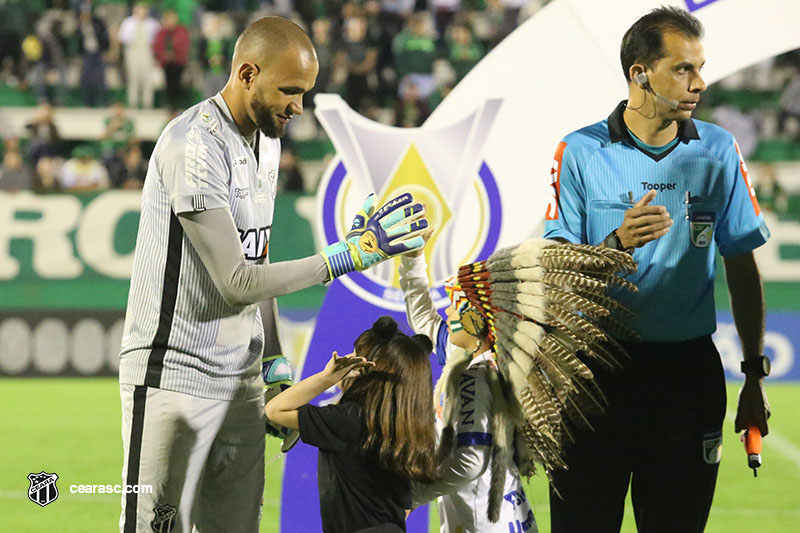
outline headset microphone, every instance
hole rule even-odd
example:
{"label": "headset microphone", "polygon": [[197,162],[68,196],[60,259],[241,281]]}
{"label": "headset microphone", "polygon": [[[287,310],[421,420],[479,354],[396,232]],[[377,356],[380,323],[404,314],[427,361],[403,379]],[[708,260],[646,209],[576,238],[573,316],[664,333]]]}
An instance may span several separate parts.
{"label": "headset microphone", "polygon": [[657,94],[651,87],[646,73],[643,72],[636,74],[635,78],[637,83],[644,89],[652,94],[656,100],[660,102],[674,110],[678,109],[680,102]]}

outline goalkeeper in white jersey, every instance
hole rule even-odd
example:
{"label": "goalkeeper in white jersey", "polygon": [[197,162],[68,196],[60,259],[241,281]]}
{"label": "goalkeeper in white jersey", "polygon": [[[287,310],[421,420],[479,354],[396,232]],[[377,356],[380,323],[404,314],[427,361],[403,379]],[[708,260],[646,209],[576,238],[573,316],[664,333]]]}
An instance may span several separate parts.
{"label": "goalkeeper in white jersey", "polygon": [[436,340],[436,351],[439,362],[446,365],[433,396],[439,404],[436,418],[442,452],[449,454],[443,466],[443,481],[431,485],[413,484],[412,502],[416,507],[439,497],[439,513],[442,533],[449,532],[537,532],[537,526],[521,482],[518,468],[515,463],[514,426],[508,418],[506,400],[507,392],[498,371],[491,344],[487,337],[488,325],[452,284],[446,287],[451,299],[446,322],[438,313],[430,295],[425,262],[421,250],[401,257],[400,285],[404,293],[408,321],[414,331]]}
{"label": "goalkeeper in white jersey", "polygon": [[264,385],[288,385],[292,375],[277,346],[275,298],[374,264],[424,245],[419,233],[427,227],[423,208],[406,193],[378,208],[370,194],[344,240],[327,246],[319,255],[270,265],[268,252],[282,137],[292,117],[302,113],[302,98],[314,85],[319,68],[313,45],[305,32],[287,19],[268,17],[251,23],[236,42],[229,81],[220,93],[187,110],[169,124],[159,138],[150,161],[142,195],[142,207],[121,352],[120,373],[124,457],[123,484],[152,485],[153,494],[127,494],[122,497],[121,532],[258,531],[264,480]]}

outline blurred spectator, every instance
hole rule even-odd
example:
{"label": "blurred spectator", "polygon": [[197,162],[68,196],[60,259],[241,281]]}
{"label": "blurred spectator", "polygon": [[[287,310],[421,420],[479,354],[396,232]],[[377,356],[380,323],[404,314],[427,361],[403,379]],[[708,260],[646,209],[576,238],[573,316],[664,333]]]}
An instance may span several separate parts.
{"label": "blurred spectator", "polygon": [[200,61],[204,68],[204,97],[211,97],[223,88],[229,76],[229,62],[233,52],[233,43],[223,35],[220,14],[209,12],[204,15],[202,36],[199,45]]}
{"label": "blurred spectator", "polygon": [[454,86],[452,82],[445,82],[440,86],[429,96],[428,101],[429,109],[433,110],[444,100],[446,96],[450,94]]}
{"label": "blurred spectator", "polygon": [[429,5],[434,13],[435,27],[436,33],[441,47],[443,47],[448,28],[453,20],[455,14],[461,6],[461,0],[430,0]]}
{"label": "blurred spectator", "polygon": [[380,104],[387,105],[394,101],[398,92],[398,81],[394,66],[394,59],[392,49],[392,41],[402,29],[402,23],[397,24],[391,13],[384,10],[378,0],[367,0],[364,4],[364,15],[367,20],[367,41],[377,48],[378,52],[376,70],[378,86],[377,91],[377,99]]}
{"label": "blurred spectator", "polygon": [[111,115],[104,120],[105,130],[100,141],[103,161],[106,161],[118,155],[134,139],[135,131],[135,125],[133,120],[127,115],[125,107],[119,102],[115,102],[111,108]]}
{"label": "blurred spectator", "polygon": [[317,52],[317,58],[319,61],[319,71],[316,84],[308,96],[307,103],[313,107],[314,95],[318,93],[336,92],[336,87],[333,86],[334,80],[337,76],[334,72],[336,55],[336,45],[333,41],[331,23],[331,19],[322,17],[315,20],[311,27],[311,39]]}
{"label": "blurred spectator", "polygon": [[144,109],[153,108],[154,91],[152,70],[155,64],[153,50],[153,43],[160,26],[157,20],[150,16],[148,5],[142,2],[137,2],[134,6],[132,14],[123,20],[120,26],[118,37],[124,48],[124,58],[126,75],[128,107],[135,108],[141,104]]}
{"label": "blurred spectator", "polygon": [[[390,99],[393,103],[398,93],[399,75],[397,71],[394,48],[395,39],[405,28],[407,19],[413,12],[416,0],[380,0],[379,25],[388,44],[386,48],[379,52],[379,69],[381,69],[381,75],[379,80],[381,95],[387,95]],[[368,7],[368,12],[372,10]]]}
{"label": "blurred spectator", "polygon": [[[135,4],[135,1],[127,0],[89,0],[94,4],[96,14],[104,20],[109,27],[118,27],[130,12],[131,4]],[[76,0],[69,0],[74,2]]]}
{"label": "blurred spectator", "polygon": [[80,6],[78,33],[78,44],[82,59],[80,82],[84,104],[89,107],[105,105],[106,97],[105,54],[109,47],[109,36],[106,25],[101,19],[93,14],[89,3],[85,3]]}
{"label": "blurred spectator", "polygon": [[98,160],[94,149],[91,145],[83,144],[74,148],[72,152],[72,158],[65,162],[58,173],[58,180],[62,190],[72,192],[85,192],[109,188],[109,178],[106,169]]}
{"label": "blurred spectator", "polygon": [[396,35],[403,29],[406,19],[412,14],[417,0],[381,0],[381,7],[384,14],[391,27],[386,30]]}
{"label": "blurred spectator", "polygon": [[154,45],[155,55],[165,74],[167,103],[169,108],[174,110],[182,106],[184,98],[181,80],[183,71],[187,63],[190,44],[190,39],[188,29],[179,23],[177,12],[171,10],[163,12],[162,21],[162,26],[156,36]]}
{"label": "blurred spectator", "polygon": [[503,39],[516,29],[521,10],[529,0],[502,0],[503,12],[503,20],[502,22],[499,36],[501,41]]}
{"label": "blurred spectator", "polygon": [[486,9],[478,17],[479,21],[478,26],[474,28],[477,34],[480,27],[480,38],[484,43],[488,49],[492,49],[505,37],[504,28],[506,12],[502,0],[487,0]]}
{"label": "blurred spectator", "polygon": [[35,165],[35,170],[32,188],[36,193],[48,193],[57,192],[60,190],[57,177],[60,166],[60,159],[48,157],[42,157]]}
{"label": "blurred spectator", "polygon": [[28,20],[29,16],[29,8],[27,0],[7,0],[0,3],[0,63],[3,67],[4,75],[8,80],[18,80],[19,76],[18,72],[20,57],[22,38],[29,30]]}
{"label": "blurred spectator", "polygon": [[762,166],[761,171],[759,172],[755,186],[755,190],[758,202],[762,209],[773,212],[779,215],[786,214],[788,206],[788,197],[785,191],[780,184],[777,178],[777,172],[775,166],[771,164]]}
{"label": "blurred spectator", "polygon": [[459,23],[452,26],[448,52],[448,59],[456,74],[456,83],[462,79],[484,56],[484,50],[481,44],[477,42],[473,39],[472,31],[468,25]]}
{"label": "blurred spectator", "polygon": [[340,61],[345,65],[347,76],[345,83],[344,98],[351,107],[358,111],[362,111],[364,99],[373,91],[370,77],[374,78],[374,71],[377,60],[377,50],[372,43],[367,42],[367,21],[362,15],[355,15],[346,19],[344,24],[345,34],[340,53],[342,57]]}
{"label": "blurred spectator", "polygon": [[205,7],[205,4],[210,3],[208,0],[159,0],[158,5],[162,12],[172,11],[176,16],[176,23],[185,27],[193,25],[195,14],[201,5]]}
{"label": "blurred spectator", "polygon": [[286,145],[282,147],[279,168],[279,184],[281,184],[281,189],[285,191],[303,192],[305,189],[305,182],[299,164],[299,157],[296,153],[294,147],[290,145]]}
{"label": "blurred spectator", "polygon": [[[55,35],[54,26],[60,22],[56,19],[41,18],[36,24],[36,33],[27,37],[23,42],[23,52],[30,65],[30,78],[31,84],[36,92],[39,101],[54,101],[58,105],[62,105],[65,101],[66,77],[67,76],[65,55],[61,40]],[[54,94],[52,100],[48,94],[48,85],[54,86]],[[28,47],[32,46],[33,50],[26,48],[26,43],[30,43]]]}
{"label": "blurred spectator", "polygon": [[407,28],[396,36],[393,42],[393,49],[396,70],[400,81],[399,91],[401,96],[406,92],[409,84],[415,85],[420,97],[427,98],[435,88],[433,72],[433,64],[436,57],[436,49],[427,12],[416,12],[409,17]]}
{"label": "blurred spectator", "polygon": [[741,71],[745,77],[744,87],[751,89],[762,91],[778,91],[783,86],[783,77],[776,75],[778,70],[774,67],[776,62],[775,57],[767,57],[746,68]]}
{"label": "blurred spectator", "polygon": [[9,56],[7,56],[0,60],[0,84],[11,87],[18,87],[20,84],[20,80],[15,69],[16,65],[15,59]]}
{"label": "blurred spectator", "polygon": [[[792,132],[792,136],[796,139],[800,139],[800,70],[796,70],[793,76],[783,91],[780,98],[780,112],[778,118],[778,129],[783,135]],[[788,124],[789,119],[795,122],[791,131]]]}
{"label": "blurred spectator", "polygon": [[305,27],[310,28],[316,18],[327,18],[332,20],[341,16],[343,4],[343,0],[294,0],[294,9],[302,20]]}
{"label": "blurred spectator", "polygon": [[34,166],[42,157],[52,157],[57,156],[60,137],[53,118],[53,109],[51,105],[47,103],[42,103],[39,106],[32,120],[25,125],[25,129],[30,140],[28,151],[28,156]]}
{"label": "blurred spectator", "polygon": [[399,100],[396,101],[394,110],[395,112],[395,121],[394,125],[397,127],[410,128],[421,126],[430,114],[430,109],[427,100],[419,95],[416,86],[412,83],[408,83],[406,90]]}
{"label": "blurred spectator", "polygon": [[286,18],[296,17],[296,13],[294,9],[294,0],[268,0],[272,7],[274,15]]}
{"label": "blurred spectator", "polygon": [[147,162],[144,158],[141,149],[137,144],[133,144],[121,153],[121,157],[114,159],[108,167],[108,171],[112,187],[126,189],[141,189],[147,172]]}
{"label": "blurred spectator", "polygon": [[[220,6],[219,10],[223,12],[232,19],[234,25],[232,34],[239,35],[245,28],[248,22],[251,10],[251,7],[248,0],[219,0]],[[212,8],[207,5],[208,10]]]}
{"label": "blurred spectator", "polygon": [[718,105],[713,110],[711,114],[711,118],[714,123],[722,127],[728,131],[736,138],[742,157],[747,161],[756,149],[758,144],[758,124],[755,118],[752,114],[744,112],[730,105]]}
{"label": "blurred spectator", "polygon": [[0,142],[2,142],[2,150],[8,150],[10,149],[19,150],[19,134],[13,125],[11,120],[5,111],[0,106]]}
{"label": "blurred spectator", "polygon": [[31,189],[32,183],[32,171],[24,162],[22,157],[19,151],[6,151],[3,157],[3,165],[0,171],[0,191],[4,191],[13,192]]}
{"label": "blurred spectator", "polygon": [[334,68],[334,62],[336,50],[332,38],[332,32],[330,19],[326,18],[319,18],[314,20],[311,29],[311,37],[317,53],[319,67],[319,71],[315,86],[307,95],[304,99],[304,104],[313,108],[313,96],[319,93],[335,92],[335,88],[332,87]]}

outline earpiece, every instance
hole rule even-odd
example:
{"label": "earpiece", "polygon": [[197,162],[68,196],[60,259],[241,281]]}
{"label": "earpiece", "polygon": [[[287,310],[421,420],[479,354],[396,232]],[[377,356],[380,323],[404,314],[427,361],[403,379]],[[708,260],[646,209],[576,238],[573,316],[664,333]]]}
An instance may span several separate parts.
{"label": "earpiece", "polygon": [[634,78],[641,88],[653,95],[656,100],[661,102],[674,110],[679,109],[680,102],[676,100],[661,96],[654,91],[650,85],[647,74],[644,72],[640,72],[634,76]]}

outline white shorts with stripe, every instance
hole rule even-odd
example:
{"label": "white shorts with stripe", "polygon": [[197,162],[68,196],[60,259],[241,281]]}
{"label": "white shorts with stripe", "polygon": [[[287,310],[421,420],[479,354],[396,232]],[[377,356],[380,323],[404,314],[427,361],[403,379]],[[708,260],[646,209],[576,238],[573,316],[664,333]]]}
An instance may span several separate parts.
{"label": "white shorts with stripe", "polygon": [[123,494],[120,533],[147,532],[167,533],[214,532],[258,533],[264,485],[265,426],[264,401],[261,395],[248,400],[222,400],[208,399],[157,388],[122,384],[120,388],[122,405],[122,433],[124,452],[123,485],[152,485],[152,493]]}

